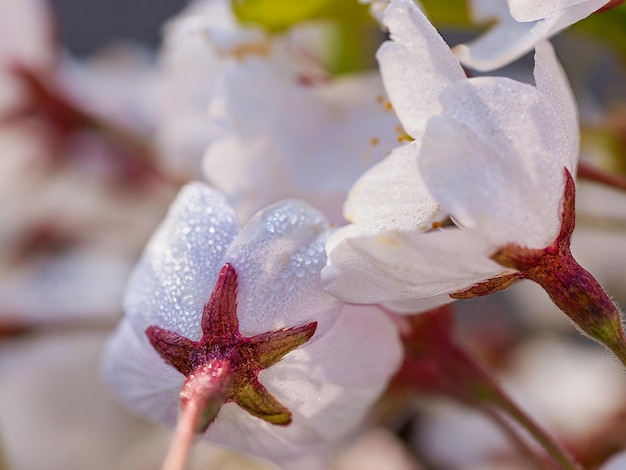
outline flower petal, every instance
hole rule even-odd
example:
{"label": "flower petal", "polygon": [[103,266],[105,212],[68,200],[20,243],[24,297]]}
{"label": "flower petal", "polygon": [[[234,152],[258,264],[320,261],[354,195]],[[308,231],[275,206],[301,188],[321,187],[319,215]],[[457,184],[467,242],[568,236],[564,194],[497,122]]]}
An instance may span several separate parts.
{"label": "flower petal", "polygon": [[290,353],[276,365],[261,372],[259,378],[271,393],[292,412],[293,422],[287,427],[274,426],[241,413],[238,409],[225,406],[207,432],[206,437],[229,447],[246,448],[250,453],[267,457],[287,468],[324,468],[324,462],[328,457],[327,443],[335,441],[356,425],[361,420],[371,404],[380,394],[401,361],[401,351],[397,331],[390,319],[379,310],[372,307],[346,306],[331,329],[315,343],[308,343]]}
{"label": "flower petal", "polygon": [[[509,7],[511,15],[516,21],[523,22],[536,21],[547,17],[571,7],[589,0],[508,0]],[[606,4],[610,0],[605,0]]]}
{"label": "flower petal", "polygon": [[563,135],[560,114],[534,87],[506,79],[485,77],[458,83],[441,95],[445,108],[444,117],[434,117],[429,124],[418,164],[426,185],[445,211],[464,227],[476,227],[495,248],[514,241],[530,248],[544,248],[554,241],[560,229],[561,201],[564,189],[563,161],[572,160],[568,154],[571,136]]}
{"label": "flower petal", "polygon": [[405,130],[408,134],[417,139],[422,133],[429,117],[439,111],[441,107],[438,101],[439,93],[454,81],[465,79],[465,75],[456,58],[452,55],[448,46],[413,0],[393,0],[387,8],[384,19],[384,23],[390,31],[391,41],[387,41],[379,48],[377,55],[384,83],[393,107]]}
{"label": "flower petal", "polygon": [[319,274],[326,262],[325,243],[329,226],[323,214],[302,202],[293,200],[276,204],[256,214],[243,229],[226,254],[225,262],[230,262],[239,274],[238,314],[241,334],[249,336],[280,328],[300,326],[317,320],[318,325],[314,340],[325,333],[335,320],[340,309],[340,303],[322,290]]}
{"label": "flower petal", "polygon": [[101,376],[108,387],[117,397],[120,401],[140,415],[152,420],[157,420],[172,427],[176,424],[178,412],[178,397],[185,381],[185,377],[164,361],[151,346],[143,332],[138,332],[127,319],[123,319],[120,323],[107,344],[103,356],[101,367]]}
{"label": "flower petal", "polygon": [[448,294],[465,289],[483,280],[510,272],[489,259],[494,249],[479,234],[471,230],[445,229],[427,233],[411,232],[388,232],[375,236],[355,237],[340,240],[329,252],[329,262],[322,272],[325,289],[345,301],[355,303],[380,303],[393,310],[406,313],[415,313],[428,310],[451,301]]}
{"label": "flower petal", "polygon": [[224,254],[239,230],[234,212],[221,194],[200,183],[192,183],[183,188],[173,203],[165,219],[152,237],[130,279],[124,303],[125,313],[140,334],[150,325],[156,325],[176,332],[193,340],[201,338],[200,319],[204,303],[208,300],[222,265]]}
{"label": "flower petal", "polygon": [[289,426],[283,427],[276,426],[258,418],[254,418],[234,403],[226,403],[220,410],[215,420],[207,430],[204,436],[206,440],[252,455],[270,460],[286,470],[316,470],[328,467],[330,458],[328,444],[325,440],[321,439],[314,429],[305,422],[292,422]]}
{"label": "flower petal", "polygon": [[420,150],[420,141],[415,141],[394,149],[392,154],[366,172],[353,186],[344,205],[344,217],[351,222],[359,224],[363,230],[373,233],[389,230],[427,230],[431,228],[432,223],[445,217],[439,210],[439,206],[430,194],[419,175],[416,158]]}
{"label": "flower petal", "polygon": [[[317,206],[335,221],[341,222],[340,206],[351,184],[370,166],[383,158],[397,144],[398,120],[378,102],[384,95],[382,81],[377,74],[365,73],[303,85],[294,74],[289,74],[270,60],[251,59],[243,63],[234,63],[224,69],[219,85],[219,98],[213,102],[213,120],[220,119],[226,123],[226,136],[208,147],[203,164],[207,178],[232,200],[241,219],[247,221],[255,212],[286,197],[302,199]],[[255,86],[251,87],[248,80],[250,76],[255,76]]]}
{"label": "flower petal", "polygon": [[305,345],[291,353],[275,366],[262,372],[260,377],[274,395],[297,415],[294,421],[299,418],[316,429],[319,435],[330,441],[338,439],[361,421],[369,406],[383,391],[388,381],[400,364],[402,353],[397,329],[389,317],[376,307],[368,306],[351,306],[345,305],[338,320],[327,334],[315,343]]}
{"label": "flower petal", "polygon": [[464,65],[473,69],[481,71],[488,71],[496,69],[512,62],[533,49],[538,42],[554,35],[565,28],[589,15],[605,4],[607,0],[589,0],[573,6],[565,10],[560,11],[549,17],[533,22],[517,22],[509,15],[500,17],[497,25],[489,29],[489,31],[471,42],[454,47],[453,52]]}
{"label": "flower petal", "polygon": [[572,174],[576,173],[579,151],[579,130],[578,111],[575,98],[569,84],[567,77],[558,60],[550,43],[544,40],[536,45],[534,76],[537,90],[541,92],[546,100],[551,103],[559,116],[562,127],[559,132],[562,151],[552,157],[560,157],[565,159],[561,162]]}

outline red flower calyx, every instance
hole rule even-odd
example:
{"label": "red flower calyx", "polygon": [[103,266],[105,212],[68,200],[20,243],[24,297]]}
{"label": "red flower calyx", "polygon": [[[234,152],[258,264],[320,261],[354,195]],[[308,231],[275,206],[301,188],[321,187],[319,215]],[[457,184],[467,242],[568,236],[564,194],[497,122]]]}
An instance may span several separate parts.
{"label": "red flower calyx", "polygon": [[188,407],[199,408],[200,416],[196,424],[196,432],[203,432],[217,415],[223,403],[234,402],[249,413],[270,423],[284,426],[290,424],[292,417],[290,411],[275,398],[258,380],[259,372],[279,362],[285,355],[308,341],[316,331],[317,323],[313,322],[303,326],[276,330],[251,337],[243,337],[239,331],[237,312],[237,274],[233,266],[227,263],[221,269],[214,289],[209,300],[204,307],[201,322],[203,337],[198,341],[193,341],[172,331],[155,326],[147,327],[146,334],[151,344],[166,362],[187,377],[180,398],[183,412]]}

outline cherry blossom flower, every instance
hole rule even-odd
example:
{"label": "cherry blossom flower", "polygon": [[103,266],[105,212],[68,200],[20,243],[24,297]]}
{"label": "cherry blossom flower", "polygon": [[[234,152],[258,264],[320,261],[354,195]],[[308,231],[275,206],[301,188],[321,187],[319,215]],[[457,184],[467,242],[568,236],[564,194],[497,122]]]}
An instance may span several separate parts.
{"label": "cherry blossom flower", "polygon": [[[499,291],[521,277],[540,283],[557,305],[588,334],[609,343],[619,357],[626,358],[619,312],[592,276],[575,262],[568,248],[574,225],[574,182],[579,136],[575,103],[565,77],[548,42],[537,44],[534,87],[505,78],[486,77],[461,80],[452,54],[417,6],[409,0],[393,0],[384,17],[392,38],[379,52],[383,75],[393,104],[400,103],[398,114],[408,133],[422,138],[395,150],[388,159],[367,172],[353,187],[344,209],[353,224],[338,230],[328,242],[329,262],[323,273],[327,289],[344,300],[359,303],[381,303],[397,311],[410,313],[435,307],[456,298],[467,298]],[[442,75],[434,89],[414,90],[417,76],[422,73],[421,84]]]}
{"label": "cherry blossom flower", "polygon": [[125,301],[126,315],[114,335],[104,356],[103,371],[105,380],[120,399],[142,416],[171,425],[177,421],[179,393],[183,414],[195,387],[203,387],[195,377],[206,377],[211,365],[221,387],[222,401],[204,404],[217,409],[198,425],[207,440],[294,468],[317,468],[327,457],[328,443],[338,439],[359,422],[400,362],[400,350],[396,330],[389,318],[371,306],[355,314],[357,307],[344,305],[321,289],[319,273],[326,260],[324,247],[329,224],[319,212],[298,201],[282,202],[257,214],[240,231],[234,211],[221,194],[198,182],[184,187],[161,226],[150,241],[130,281]]}
{"label": "cherry blossom flower", "polygon": [[[377,55],[390,100],[407,133],[416,140],[394,150],[389,157],[364,174],[352,188],[344,207],[345,218],[353,223],[340,229],[328,240],[329,264],[323,272],[329,291],[350,302],[381,303],[395,310],[410,312],[428,309],[449,301],[449,293],[468,288],[480,280],[511,272],[488,258],[499,245],[527,233],[529,216],[536,211],[523,203],[539,207],[534,217],[541,218],[542,234],[529,242],[536,246],[548,244],[557,235],[563,189],[563,166],[573,167],[577,149],[576,115],[570,93],[549,46],[542,49],[536,69],[538,86],[534,87],[503,78],[467,78],[446,44],[416,5],[409,0],[394,0],[386,11],[385,24],[389,28],[392,40],[382,45]],[[469,183],[485,188],[471,197],[474,202],[480,193],[485,195],[475,209],[480,211],[479,221],[488,225],[480,235],[468,236],[482,226],[461,213],[451,212],[437,197],[441,192],[444,200],[457,196],[456,191],[469,191]],[[459,154],[447,151],[452,144],[450,135],[434,137],[427,125],[447,119],[452,122],[474,119],[475,125],[462,130],[469,148]],[[517,181],[525,185],[526,168],[523,156],[536,159],[551,169],[535,184],[557,181],[559,186],[550,183],[553,195],[504,185]],[[508,130],[507,126],[524,129],[528,136],[522,134],[508,146],[509,153],[490,151],[479,161],[482,150],[475,146],[484,140],[489,144],[495,129]],[[453,186],[444,186],[433,196],[433,181],[425,182],[419,168],[431,161],[449,175],[459,179]],[[535,127],[542,132],[555,134],[543,139],[554,160],[545,159],[539,152],[517,154],[516,142],[523,149],[538,133],[530,133]],[[549,121],[549,127],[540,126],[532,120],[519,124],[517,117],[522,110],[535,111],[536,119]],[[437,229],[451,215],[468,230]],[[529,196],[517,202],[517,213],[509,204],[517,199],[516,191]],[[470,172],[458,170],[463,163],[479,168]],[[495,205],[501,220],[493,220],[490,211]],[[509,181],[506,171],[517,175],[516,181]],[[487,190],[484,183],[503,185]],[[521,109],[507,115],[515,104]],[[495,201],[490,194],[502,194]],[[502,201],[502,208],[496,207],[496,201]],[[536,102],[546,102],[545,106],[536,106]],[[556,109],[568,111],[558,115]],[[498,158],[505,161],[494,166]],[[486,161],[488,155],[495,161]]]}
{"label": "cherry blossom flower", "polygon": [[[369,153],[382,156],[396,137],[394,118],[375,100],[383,93],[381,84],[369,76],[353,80],[364,96],[350,89],[352,83],[326,86],[325,82],[334,83],[324,64],[329,42],[328,30],[323,23],[310,22],[296,25],[283,33],[271,35],[260,26],[241,24],[232,11],[231,2],[223,0],[207,0],[193,3],[182,13],[167,23],[157,74],[158,104],[156,141],[167,162],[178,171],[196,179],[203,176],[200,169],[203,152],[209,146],[209,156],[205,158],[204,168],[211,182],[233,199],[244,221],[260,208],[285,196],[299,196],[296,192],[284,191],[276,198],[276,178],[263,189],[270,194],[260,199],[258,190],[249,186],[250,173],[257,174],[257,159],[285,160],[289,143],[261,146],[259,140],[292,140],[297,147],[289,159],[301,154],[305,157],[322,119],[330,119],[334,125],[353,108],[354,116],[383,115],[385,133],[375,132],[366,123],[361,141],[365,151],[341,152],[366,160]],[[311,116],[307,113],[305,122],[293,121],[294,112],[306,116],[296,106],[311,107]],[[339,130],[349,145],[357,139],[348,125]],[[296,132],[294,136],[273,129],[273,123],[277,129],[281,124]],[[336,160],[340,148],[325,158]],[[240,194],[245,191],[255,192],[244,200]],[[240,160],[250,168],[243,172]],[[323,131],[329,131],[336,127],[329,124]],[[229,157],[224,157],[222,151],[228,151]],[[331,105],[331,98],[340,102]],[[251,83],[250,75],[258,79]],[[285,181],[286,187],[294,178]],[[349,95],[342,98],[340,92]]]}
{"label": "cherry blossom flower", "polygon": [[360,73],[338,78],[332,77],[326,67],[324,44],[329,42],[322,24],[308,23],[297,25],[281,34],[270,35],[258,26],[240,24],[231,10],[230,1],[211,0],[196,3],[168,24],[159,71],[157,142],[167,161],[194,178],[198,178],[199,156],[206,149],[203,162],[204,175],[212,185],[226,194],[235,206],[241,221],[246,221],[261,208],[286,197],[298,197],[318,207],[334,222],[341,222],[340,208],[349,187],[363,171],[386,155],[397,142],[399,127],[397,119],[388,107],[379,75],[375,72]]}
{"label": "cherry blossom flower", "polygon": [[246,43],[265,42],[263,32],[257,29],[239,26],[228,2],[221,0],[195,1],[165,24],[163,42],[160,48],[156,77],[156,143],[167,164],[173,169],[192,178],[197,178],[202,175],[201,164],[203,152],[208,144],[219,135],[219,127],[215,127],[208,117],[208,106],[213,93],[214,83],[228,54],[228,47]]}
{"label": "cherry blossom flower", "polygon": [[609,0],[508,0],[473,0],[471,4],[474,19],[478,22],[484,22],[495,19],[499,22],[480,37],[466,44],[456,46],[453,50],[463,64],[476,70],[487,71],[502,67],[529,52],[541,41],[551,37],[610,3],[615,3]]}

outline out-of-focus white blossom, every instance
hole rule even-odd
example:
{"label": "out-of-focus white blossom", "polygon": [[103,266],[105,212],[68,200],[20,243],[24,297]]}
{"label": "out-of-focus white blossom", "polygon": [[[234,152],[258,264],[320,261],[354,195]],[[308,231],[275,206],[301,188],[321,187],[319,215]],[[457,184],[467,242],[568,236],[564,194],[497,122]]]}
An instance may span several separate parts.
{"label": "out-of-focus white blossom", "polygon": [[241,334],[247,337],[317,321],[315,336],[274,365],[261,371],[258,377],[263,386],[292,413],[292,423],[286,426],[278,426],[251,415],[233,402],[224,404],[204,435],[206,439],[257,457],[262,457],[292,468],[317,468],[328,456],[328,444],[338,439],[356,425],[384,387],[400,361],[400,350],[395,328],[387,317],[371,307],[356,314],[354,306],[346,306],[320,289],[319,272],[326,260],[324,246],[329,226],[321,213],[298,201],[280,203],[259,213],[240,230],[235,213],[222,195],[197,182],[184,188],[166,218],[149,243],[131,279],[125,300],[126,315],[110,343],[103,364],[104,379],[121,400],[141,415],[171,425],[176,422],[179,394],[186,377],[166,363],[151,345],[145,333],[146,328],[153,326],[169,330],[195,341],[202,337],[201,316],[222,266],[229,262],[238,274],[237,315]]}
{"label": "out-of-focus white blossom", "polygon": [[456,46],[453,50],[461,62],[468,67],[482,71],[494,70],[511,62],[531,51],[540,42],[553,36],[573,24],[585,18],[611,1],[609,0],[506,0],[475,0],[471,2],[473,17],[478,23],[496,19],[498,23],[480,37],[466,44]]}
{"label": "out-of-focus white blossom", "polygon": [[[227,0],[200,0],[193,3],[180,14],[166,24],[163,44],[160,53],[156,84],[157,94],[156,142],[168,165],[179,173],[195,179],[202,178],[201,163],[203,152],[209,144],[229,130],[223,129],[223,121],[209,117],[209,108],[213,99],[220,96],[221,90],[215,90],[215,82],[223,79],[224,67],[242,65],[254,57],[272,64],[267,67],[284,68],[317,77],[325,74],[317,56],[317,49],[323,41],[323,36],[308,33],[312,30],[321,30],[315,26],[298,26],[282,35],[272,36],[260,26],[240,23],[232,10],[231,2]],[[262,94],[263,89],[246,82],[246,91],[250,88]]]}
{"label": "out-of-focus white blossom", "polygon": [[514,397],[541,423],[569,442],[583,441],[589,436],[601,429],[623,410],[625,404],[623,394],[626,379],[620,372],[620,366],[614,362],[606,360],[606,354],[590,345],[539,337],[526,342],[516,349],[512,357],[504,380]]}
{"label": "out-of-focus white blossom", "polygon": [[317,206],[335,223],[341,223],[341,207],[350,186],[366,169],[383,158],[397,143],[399,125],[396,117],[384,107],[384,93],[378,73],[371,73],[307,82],[307,77],[299,72],[285,70],[266,58],[250,57],[245,62],[229,64],[220,77],[218,98],[213,104],[213,115],[224,122],[228,129],[225,136],[210,145],[205,156],[204,169],[208,180],[223,191],[233,202],[241,220],[246,220],[262,207],[286,197],[298,197]]}
{"label": "out-of-focus white blossom", "polygon": [[204,174],[211,184],[226,194],[234,205],[241,220],[246,221],[260,208],[286,197],[298,197],[319,207],[335,222],[342,220],[339,209],[347,191],[358,175],[389,152],[400,134],[397,119],[385,105],[386,100],[380,79],[375,72],[333,78],[325,67],[324,50],[328,41],[323,23],[309,23],[296,26],[282,34],[271,36],[259,27],[238,24],[228,1],[211,0],[195,3],[183,15],[169,23],[161,56],[159,106],[157,140],[168,161],[186,167],[185,173],[197,177],[198,153],[206,148],[203,164]]}
{"label": "out-of-focus white blossom", "polygon": [[136,255],[160,217],[171,195],[167,189],[157,186],[142,190],[128,185],[109,185],[106,179],[106,168],[93,162],[71,163],[51,162],[47,157],[46,141],[29,127],[16,125],[0,128],[0,207],[0,323],[22,325],[77,322],[116,317],[121,309],[121,296]]}

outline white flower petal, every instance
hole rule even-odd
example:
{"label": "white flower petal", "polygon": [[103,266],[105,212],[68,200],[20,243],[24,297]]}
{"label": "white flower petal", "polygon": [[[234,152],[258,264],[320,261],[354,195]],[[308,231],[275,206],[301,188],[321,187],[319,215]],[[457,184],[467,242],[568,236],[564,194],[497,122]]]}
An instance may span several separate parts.
{"label": "white flower petal", "polygon": [[266,134],[247,139],[243,139],[236,136],[229,136],[218,140],[210,145],[204,155],[203,164],[203,171],[207,179],[228,197],[229,202],[236,208],[237,215],[242,223],[247,222],[256,212],[267,205],[296,195],[297,190],[292,183],[292,179],[278,159],[274,158],[279,152],[274,141]]}
{"label": "white flower petal", "polygon": [[344,216],[348,221],[361,225],[360,232],[378,233],[389,230],[427,230],[432,227],[432,223],[445,217],[439,210],[439,206],[428,191],[419,174],[417,166],[417,156],[420,150],[420,141],[415,141],[394,149],[392,154],[366,172],[353,186],[344,205]]}
{"label": "white flower petal", "polygon": [[335,320],[341,307],[340,303],[322,290],[319,274],[327,259],[324,246],[329,228],[328,222],[320,212],[301,202],[293,200],[277,204],[255,215],[243,229],[227,252],[225,260],[233,265],[237,271],[239,280],[238,311],[241,332],[247,337],[279,328],[300,326],[313,321],[318,321],[317,337],[325,333]]}
{"label": "white flower petal", "polygon": [[445,117],[435,117],[429,123],[418,164],[426,185],[445,211],[449,213],[464,227],[476,227],[495,248],[513,241],[532,248],[544,248],[553,242],[559,231],[564,182],[563,161],[571,160],[571,156],[563,154],[569,150],[570,136],[563,136],[559,114],[534,87],[506,79],[485,77],[459,83],[444,92],[442,98],[445,108]]}
{"label": "white flower petal", "polygon": [[328,455],[323,442],[335,441],[360,422],[370,405],[387,385],[387,380],[399,366],[401,354],[397,331],[391,320],[378,309],[371,307],[346,306],[335,324],[319,341],[306,344],[290,353],[276,365],[261,372],[259,378],[272,394],[292,412],[294,421],[287,427],[273,426],[249,415],[234,406],[224,407],[207,433],[207,437],[230,447],[246,448],[253,454],[269,457],[287,468],[323,468]]}
{"label": "white flower petal", "polygon": [[178,414],[178,398],[185,380],[184,376],[164,361],[151,346],[145,334],[136,330],[127,319],[123,319],[120,323],[107,344],[103,356],[101,367],[101,376],[111,391],[127,406],[140,415],[163,423],[173,427],[176,422]]}
{"label": "white flower petal", "polygon": [[316,470],[328,467],[330,457],[328,443],[320,438],[315,429],[308,426],[306,422],[292,422],[288,427],[280,427],[253,417],[234,403],[227,403],[221,408],[217,417],[205,434],[205,438],[209,441],[259,457],[269,459],[287,470]]}
{"label": "white flower petal", "polygon": [[[526,22],[539,20],[550,16],[561,11],[589,0],[508,0],[509,9],[512,17],[519,22]],[[605,0],[606,4],[610,0]]]}
{"label": "white flower petal", "polygon": [[212,95],[215,78],[219,71],[221,62],[217,53],[211,46],[206,36],[207,22],[211,17],[215,20],[224,19],[225,12],[213,11],[220,8],[222,1],[194,2],[179,15],[165,24],[163,43],[160,49],[156,83],[157,91],[155,95],[156,109],[156,142],[167,164],[175,170],[191,177],[201,175],[200,167],[204,150],[211,140],[217,137],[219,131],[209,122],[207,110]]}
{"label": "white flower petal", "polygon": [[555,30],[556,18],[552,17],[537,22],[521,23],[513,21],[501,21],[492,27],[484,34],[470,42],[453,47],[452,51],[463,65],[472,69],[480,71],[490,71],[501,67],[517,59],[532,50],[536,43],[551,36]]}
{"label": "white flower petal", "polygon": [[465,66],[481,71],[490,71],[506,65],[532,50],[539,41],[546,39],[556,34],[563,29],[586,17],[605,4],[608,0],[589,0],[570,7],[544,19],[532,22],[517,22],[509,15],[505,17],[501,17],[499,23],[480,37],[466,44],[459,45],[453,48],[453,52]]}
{"label": "white flower petal", "polygon": [[222,265],[222,260],[226,251],[239,230],[235,214],[221,194],[200,183],[193,183],[184,187],[172,205],[166,218],[152,237],[130,279],[124,305],[126,314],[139,333],[152,324],[174,331],[193,340],[198,340],[201,336],[200,322],[203,306],[209,298]]}
{"label": "white flower petal", "polygon": [[554,52],[552,45],[545,40],[536,45],[534,75],[537,88],[554,108],[559,116],[562,128],[558,131],[561,151],[556,155],[550,157],[565,158],[562,164],[575,176],[579,152],[579,129],[578,112],[576,101],[566,76]]}
{"label": "white flower petal", "polygon": [[[283,198],[300,198],[317,206],[335,222],[342,221],[339,209],[351,184],[370,166],[384,157],[397,144],[398,120],[378,102],[384,93],[380,76],[371,73],[360,74],[303,85],[295,74],[284,70],[268,59],[251,58],[242,63],[234,63],[225,69],[219,82],[219,97],[212,104],[212,119],[221,121],[226,129],[224,138],[219,139],[208,147],[203,164],[207,178],[232,200],[242,221],[247,220],[258,210]],[[250,86],[249,76],[255,76],[254,87]]]}
{"label": "white flower petal", "polygon": [[411,0],[392,0],[385,13],[384,22],[391,34],[391,41],[387,41],[379,48],[377,55],[384,83],[394,110],[408,134],[417,139],[421,135],[430,116],[440,111],[441,107],[438,101],[439,93],[454,81],[465,79],[465,75],[456,58],[452,55],[448,46],[415,3]]}
{"label": "white flower petal", "polygon": [[[338,321],[325,336],[315,343],[308,343],[294,351],[273,367],[261,372],[260,379],[275,396],[309,426],[315,428],[319,434],[331,442],[339,438],[360,422],[372,402],[381,394],[388,382],[381,378],[390,378],[399,366],[402,356],[397,329],[389,317],[376,307],[368,306],[345,306]],[[367,367],[359,366],[367,363]]]}
{"label": "white flower petal", "polygon": [[325,289],[345,301],[355,303],[380,303],[393,310],[408,313],[424,311],[449,302],[448,294],[468,288],[481,281],[510,272],[489,259],[494,250],[479,234],[469,230],[445,229],[427,233],[411,232],[390,232],[359,238],[353,237],[342,240],[340,230],[335,234],[340,240],[329,253],[329,262],[322,272]]}

